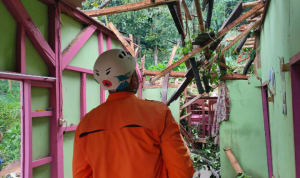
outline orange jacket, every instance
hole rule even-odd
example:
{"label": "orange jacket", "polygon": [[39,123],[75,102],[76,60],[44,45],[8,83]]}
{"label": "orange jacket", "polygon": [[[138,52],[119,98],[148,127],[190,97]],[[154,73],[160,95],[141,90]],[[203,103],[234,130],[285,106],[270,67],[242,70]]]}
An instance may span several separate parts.
{"label": "orange jacket", "polygon": [[75,135],[73,159],[73,177],[76,178],[192,178],[194,171],[193,166],[180,135],[179,127],[167,106],[153,101],[145,101],[137,98],[134,94],[127,92],[120,92],[118,93],[110,94],[106,102],[89,112],[81,121],[76,130]]}

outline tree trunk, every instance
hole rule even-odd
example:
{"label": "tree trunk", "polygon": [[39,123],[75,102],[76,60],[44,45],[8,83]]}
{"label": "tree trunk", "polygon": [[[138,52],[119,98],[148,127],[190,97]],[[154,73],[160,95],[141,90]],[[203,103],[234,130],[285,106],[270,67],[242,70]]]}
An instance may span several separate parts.
{"label": "tree trunk", "polygon": [[11,80],[8,80],[8,84],[10,92],[12,93],[12,87]]}
{"label": "tree trunk", "polygon": [[154,56],[155,66],[157,66],[158,60],[158,54],[157,45],[157,41],[154,47]]}

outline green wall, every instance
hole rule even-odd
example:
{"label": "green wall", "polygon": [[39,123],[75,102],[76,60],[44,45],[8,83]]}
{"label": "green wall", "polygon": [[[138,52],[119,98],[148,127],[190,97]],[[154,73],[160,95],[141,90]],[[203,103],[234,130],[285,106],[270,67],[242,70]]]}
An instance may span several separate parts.
{"label": "green wall", "polygon": [[300,5],[300,0],[287,0],[283,1],[279,0],[272,0],[267,13],[264,25],[261,32],[261,56],[262,82],[267,81],[269,71],[272,67],[275,73],[276,85],[276,93],[274,97],[274,102],[269,102],[269,108],[270,128],[273,165],[273,171],[275,178],[284,177],[295,178],[295,166],[294,147],[293,128],[292,105],[291,85],[290,72],[285,72],[286,95],[287,109],[287,115],[282,114],[281,75],[280,74],[279,57],[284,57],[284,63],[289,63],[289,59],[300,51],[300,13],[299,9]]}
{"label": "green wall", "polygon": [[254,76],[249,79],[249,85],[247,80],[226,81],[226,85],[228,86],[230,99],[231,100],[229,121],[223,121],[220,125],[220,138],[221,160],[221,176],[225,178],[232,178],[237,176],[223,149],[229,146],[244,171],[250,176],[254,178],[267,178],[268,174],[266,148],[266,144],[264,128],[264,122],[262,105],[261,84]]}
{"label": "green wall", "polygon": [[[143,92],[142,97],[143,95],[143,99],[153,100],[160,101],[161,103],[161,98],[162,88],[154,88],[152,89],[144,89]],[[178,99],[172,103],[169,107],[171,111],[173,116],[178,123],[179,121],[180,115],[179,111],[180,105],[179,99]],[[168,91],[168,96],[167,98],[169,99],[171,95],[175,92],[177,88],[169,88]]]}

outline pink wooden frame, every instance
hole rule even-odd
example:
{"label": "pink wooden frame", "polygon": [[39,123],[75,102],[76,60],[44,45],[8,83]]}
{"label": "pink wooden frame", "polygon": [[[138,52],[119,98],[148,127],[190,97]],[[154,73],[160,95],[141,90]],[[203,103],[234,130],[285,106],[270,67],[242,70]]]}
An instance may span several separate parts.
{"label": "pink wooden frame", "polygon": [[43,158],[32,162],[32,168],[33,168],[46,164],[51,163],[53,160],[53,156],[51,156],[49,157]]}
{"label": "pink wooden frame", "polygon": [[86,112],[86,73],[81,73],[81,80],[80,95],[80,119],[81,119],[85,116]]}
{"label": "pink wooden frame", "polygon": [[16,21],[16,22],[20,23],[25,26],[26,34],[27,36],[40,55],[47,65],[51,67],[55,67],[55,55],[53,51],[50,47],[45,39],[39,30],[36,26],[28,13],[23,5],[21,1],[2,0],[2,1]]}
{"label": "pink wooden frame", "polygon": [[73,126],[69,126],[66,128],[65,126],[65,130],[66,132],[75,131],[77,129],[77,125]]}
{"label": "pink wooden frame", "polygon": [[72,47],[63,57],[62,64],[62,69],[64,69],[70,62],[73,58],[78,52],[91,36],[95,31],[96,29],[96,27],[91,25],[88,28],[82,35],[75,43]]}
{"label": "pink wooden frame", "polygon": [[32,81],[31,83],[32,87],[40,87],[49,88],[53,87],[53,83],[48,82],[36,81]]}
{"label": "pink wooden frame", "polygon": [[32,178],[32,127],[31,108],[31,81],[29,80],[24,80],[23,84],[24,96],[23,94],[24,108],[23,112],[24,114],[24,138],[23,136],[24,141],[23,143],[25,144],[24,147],[23,162],[24,166],[23,175],[24,178]]}
{"label": "pink wooden frame", "polygon": [[296,173],[296,177],[300,177],[300,141],[299,143],[300,137],[300,129],[299,131],[300,125],[300,112],[299,108],[300,102],[300,58],[300,52],[293,57],[289,60],[290,70],[292,93],[292,99],[293,117],[294,137],[295,163]]}
{"label": "pink wooden frame", "polygon": [[93,75],[93,71],[88,69],[78,67],[72,66],[68,66],[70,65],[66,66],[65,70],[68,70],[78,72],[85,73]]}
{"label": "pink wooden frame", "polygon": [[37,117],[49,117],[53,115],[53,112],[51,111],[34,111],[36,112],[31,112],[31,116],[32,118]]}
{"label": "pink wooden frame", "polygon": [[50,77],[39,76],[33,75],[22,74],[20,73],[10,72],[4,71],[0,71],[0,78],[15,80],[31,80],[40,81],[51,82],[55,82],[56,78]]}
{"label": "pink wooden frame", "polygon": [[267,87],[267,82],[265,83],[263,83],[261,88],[262,96],[263,111],[264,119],[264,126],[266,141],[267,160],[268,168],[268,172],[269,178],[271,178],[273,177],[273,173],[272,156],[271,142],[270,135],[269,117],[268,104],[268,100]]}
{"label": "pink wooden frame", "polygon": [[[98,31],[98,48],[99,56],[104,52],[103,45],[103,33],[100,31]],[[103,104],[105,101],[105,90],[103,90],[103,89],[100,85],[100,104]]]}
{"label": "pink wooden frame", "polygon": [[16,63],[17,68],[17,72],[25,74],[26,72],[26,59],[25,61],[26,56],[26,52],[25,37],[25,30],[24,26],[20,23],[18,23],[17,30],[17,40],[16,44],[17,50],[16,57],[17,65]]}

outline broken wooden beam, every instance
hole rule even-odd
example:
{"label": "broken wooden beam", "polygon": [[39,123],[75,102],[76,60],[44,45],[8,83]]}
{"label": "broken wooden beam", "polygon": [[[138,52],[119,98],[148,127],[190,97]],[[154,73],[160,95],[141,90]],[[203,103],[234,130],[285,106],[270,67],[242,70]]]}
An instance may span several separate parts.
{"label": "broken wooden beam", "polygon": [[206,93],[202,93],[204,94],[199,94],[199,95],[193,98],[193,99],[186,103],[182,106],[180,108],[181,110],[195,102],[197,100],[206,95]]}
{"label": "broken wooden beam", "polygon": [[248,76],[241,74],[226,74],[224,75],[219,79],[223,81],[228,80],[248,80],[249,76]]}
{"label": "broken wooden beam", "polygon": [[104,8],[106,9],[92,10],[84,13],[92,17],[115,14],[125,12],[131,11],[135,11],[145,9],[159,6],[164,5],[171,2],[178,1],[176,0],[157,0],[154,2],[151,0],[147,0],[143,1],[134,3],[127,4],[114,7]]}
{"label": "broken wooden beam", "polygon": [[262,18],[256,18],[252,19],[248,19],[246,20],[248,24],[249,23],[254,22],[261,19]]}
{"label": "broken wooden beam", "polygon": [[249,38],[251,34],[251,32],[248,32],[248,34],[244,36],[240,42],[239,42],[238,46],[237,46],[235,51],[238,53],[239,53],[241,49],[242,49],[244,45],[247,40],[248,36]]}
{"label": "broken wooden beam", "polygon": [[192,148],[195,149],[200,149],[196,144],[194,140],[191,138],[190,137],[187,132],[182,125],[181,123],[180,125],[180,131],[182,134],[186,139],[188,143],[190,143]]}
{"label": "broken wooden beam", "polygon": [[180,117],[179,121],[180,120],[184,119],[192,114],[191,112],[181,117]]}
{"label": "broken wooden beam", "polygon": [[243,9],[251,8],[255,6],[261,2],[259,1],[255,1],[251,2],[243,3],[242,6]]}
{"label": "broken wooden beam", "polygon": [[[260,23],[260,21],[256,21],[258,22],[255,22],[244,31],[244,32],[237,36],[235,40],[234,40],[224,48],[221,51],[221,55],[225,54],[225,52],[229,49],[236,43],[240,40],[254,28],[258,26]],[[217,60],[218,56],[218,54],[216,54],[211,62],[202,67],[205,69],[208,68],[211,64]],[[260,3],[259,5],[261,5]]]}
{"label": "broken wooden beam", "polygon": [[209,0],[208,5],[207,16],[205,26],[206,29],[210,29],[211,22],[213,10],[214,0]]}
{"label": "broken wooden beam", "polygon": [[[172,71],[171,73],[170,71],[170,76],[168,77],[183,78],[184,78],[186,73],[187,72],[180,72]],[[146,76],[154,76],[160,73],[161,71],[144,70],[143,70],[143,74]]]}
{"label": "broken wooden beam", "polygon": [[189,10],[187,4],[185,0],[182,0],[181,5],[182,3],[183,8],[188,20],[192,20],[192,18]]}
{"label": "broken wooden beam", "polygon": [[[162,92],[162,97],[161,102],[166,103],[167,101],[168,88],[169,80],[170,73],[167,73],[164,78]],[[167,67],[171,65],[174,57],[176,53],[177,49],[179,45],[174,45],[173,50],[170,57],[168,62]]]}
{"label": "broken wooden beam", "polygon": [[228,148],[224,149],[224,151],[226,154],[234,169],[236,173],[237,174],[242,173],[244,172],[240,166],[231,150],[230,147],[226,147]]}
{"label": "broken wooden beam", "polygon": [[252,45],[246,45],[241,48],[243,49],[251,49],[255,47]]}
{"label": "broken wooden beam", "polygon": [[228,32],[250,16],[255,12],[262,8],[264,5],[264,3],[259,3],[258,5],[254,7],[238,18],[219,32],[216,38],[211,39],[206,42],[203,46],[195,48],[194,50],[179,60],[175,62],[175,63],[168,67],[153,78],[152,77],[151,82],[153,82],[155,81],[178,66],[182,63],[186,61],[197,53],[201,51],[211,44],[217,39],[221,38],[222,37]]}
{"label": "broken wooden beam", "polygon": [[203,85],[202,87],[201,79],[199,74],[198,67],[197,65],[194,57],[190,58],[190,61],[192,68],[195,80],[198,91],[199,94],[203,94],[204,92]]}
{"label": "broken wooden beam", "polygon": [[110,29],[115,33],[115,34],[123,45],[130,53],[134,58],[135,56],[135,52],[133,48],[132,50],[132,48],[128,43],[119,32],[111,22],[109,24]]}
{"label": "broken wooden beam", "polygon": [[183,24],[181,22],[179,15],[181,16],[181,14],[178,14],[177,9],[177,5],[174,1],[173,3],[168,3],[167,5],[172,16],[174,22],[179,34],[184,34]]}

